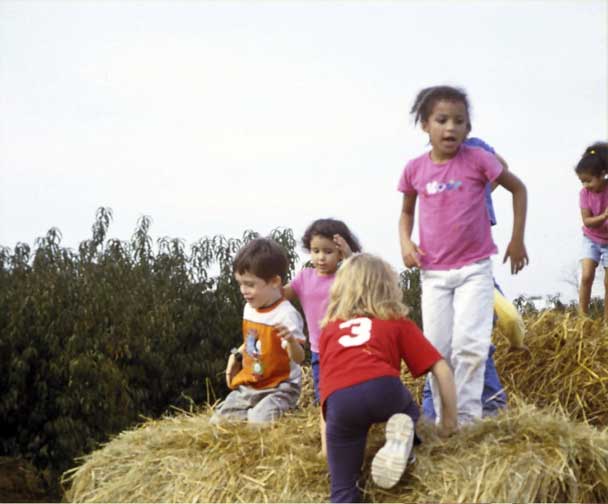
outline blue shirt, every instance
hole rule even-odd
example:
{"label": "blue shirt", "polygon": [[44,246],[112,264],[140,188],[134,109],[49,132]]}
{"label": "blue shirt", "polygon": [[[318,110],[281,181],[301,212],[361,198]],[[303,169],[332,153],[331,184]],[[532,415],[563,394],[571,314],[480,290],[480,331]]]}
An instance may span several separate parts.
{"label": "blue shirt", "polygon": [[[497,223],[492,201],[491,194],[492,190],[491,188],[491,184],[488,183],[485,188],[485,202],[488,213],[489,219],[492,226],[496,225]],[[470,137],[465,140],[464,144],[472,147],[476,147],[481,148],[493,154],[495,154],[494,148],[486,143],[482,140],[478,138],[474,137]]]}

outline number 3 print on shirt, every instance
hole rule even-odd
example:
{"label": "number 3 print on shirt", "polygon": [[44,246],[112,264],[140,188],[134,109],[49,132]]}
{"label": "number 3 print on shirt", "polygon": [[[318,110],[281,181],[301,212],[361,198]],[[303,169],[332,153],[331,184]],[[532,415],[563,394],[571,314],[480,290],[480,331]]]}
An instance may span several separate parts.
{"label": "number 3 print on shirt", "polygon": [[368,318],[355,318],[342,323],[339,326],[340,329],[345,329],[350,327],[350,334],[341,336],[338,341],[342,346],[347,347],[360,346],[367,342],[371,337],[371,333],[372,321]]}

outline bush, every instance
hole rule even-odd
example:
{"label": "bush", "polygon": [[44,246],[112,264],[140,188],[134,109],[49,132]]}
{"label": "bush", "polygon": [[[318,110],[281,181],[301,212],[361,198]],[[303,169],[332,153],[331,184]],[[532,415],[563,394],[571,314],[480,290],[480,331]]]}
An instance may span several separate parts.
{"label": "bush", "polygon": [[409,316],[422,330],[421,297],[421,287],[420,270],[416,268],[401,271],[400,278],[400,284],[404,293],[404,302],[410,309]]}
{"label": "bush", "polygon": [[[143,216],[129,242],[105,238],[113,215],[110,209],[99,208],[92,230],[92,238],[81,243],[77,252],[61,247],[61,233],[54,228],[36,242],[34,252],[27,244],[18,243],[13,251],[0,247],[0,366],[0,421],[4,427],[0,447],[0,455],[19,456],[32,460],[38,468],[60,473],[72,465],[74,458],[92,450],[97,444],[146,417],[158,417],[172,405],[186,409],[192,404],[215,400],[214,392],[225,395],[224,370],[229,349],[240,341],[243,301],[232,273],[232,258],[244,243],[259,235],[249,230],[239,239],[227,239],[221,236],[200,239],[187,251],[181,240],[165,238],[158,240],[156,250],[149,235],[150,219]],[[292,273],[297,257],[292,231],[276,229],[270,234],[287,249]]]}

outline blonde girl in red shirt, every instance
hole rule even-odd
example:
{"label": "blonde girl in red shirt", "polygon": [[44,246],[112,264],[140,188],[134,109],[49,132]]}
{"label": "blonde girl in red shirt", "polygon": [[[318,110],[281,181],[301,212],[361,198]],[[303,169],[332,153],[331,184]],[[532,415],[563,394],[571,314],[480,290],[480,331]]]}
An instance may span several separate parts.
{"label": "blonde girl in red shirt", "polygon": [[440,435],[448,435],[455,430],[457,424],[455,390],[452,371],[441,355],[407,316],[408,309],[402,302],[403,295],[399,286],[397,273],[383,260],[370,254],[363,253],[353,255],[343,263],[330,290],[330,299],[326,315],[321,324],[323,328],[320,338],[321,375],[320,380],[321,404],[326,423],[327,458],[330,472],[331,502],[358,502],[360,498],[357,482],[360,477],[368,430],[373,423],[386,422],[386,444],[376,455],[372,463],[372,477],[380,487],[389,488],[396,484],[404,472],[413,444],[415,424],[419,416],[419,409],[410,392],[400,379],[401,360],[405,361],[412,375],[417,377],[431,371],[437,381],[442,401],[442,415],[439,427]]}

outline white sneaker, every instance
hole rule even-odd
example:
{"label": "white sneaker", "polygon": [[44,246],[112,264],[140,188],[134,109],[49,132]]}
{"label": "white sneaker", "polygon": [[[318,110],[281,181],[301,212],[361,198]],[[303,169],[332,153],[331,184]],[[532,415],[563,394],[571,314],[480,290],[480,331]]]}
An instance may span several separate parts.
{"label": "white sneaker", "polygon": [[396,485],[401,478],[406,467],[409,459],[413,444],[414,434],[414,425],[410,416],[402,413],[398,413],[390,417],[386,425],[386,439],[385,444],[375,455],[371,466],[372,480],[381,488],[391,488]]}

